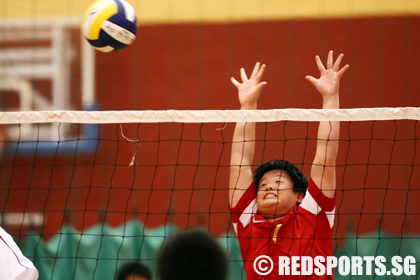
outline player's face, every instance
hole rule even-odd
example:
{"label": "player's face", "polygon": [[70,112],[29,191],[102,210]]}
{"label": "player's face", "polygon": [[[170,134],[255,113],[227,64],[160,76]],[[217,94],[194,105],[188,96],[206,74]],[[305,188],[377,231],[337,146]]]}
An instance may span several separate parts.
{"label": "player's face", "polygon": [[276,219],[284,217],[291,208],[299,202],[300,203],[302,199],[302,195],[300,193],[293,190],[293,182],[288,173],[282,170],[273,170],[264,174],[260,182],[260,183],[257,195],[257,203],[259,212],[267,219]]}

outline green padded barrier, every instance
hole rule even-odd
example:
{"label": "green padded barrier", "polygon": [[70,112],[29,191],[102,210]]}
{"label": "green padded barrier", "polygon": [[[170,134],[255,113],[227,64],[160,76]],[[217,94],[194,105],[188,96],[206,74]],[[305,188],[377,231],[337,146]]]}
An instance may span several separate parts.
{"label": "green padded barrier", "polygon": [[[72,227],[67,225],[49,241],[45,242],[38,234],[31,232],[20,246],[24,254],[33,260],[40,273],[40,280],[58,279],[63,280],[78,280],[91,279],[110,280],[114,279],[116,271],[124,262],[136,260],[146,264],[156,276],[156,260],[161,246],[167,237],[174,235],[178,230],[175,226],[168,225],[153,229],[145,229],[142,223],[137,220],[133,220],[120,227],[112,228],[106,225],[97,225],[81,233],[77,231]],[[403,238],[382,231],[356,237],[350,233],[341,247],[336,248],[335,253],[336,257],[344,256],[384,256],[389,260],[394,256],[412,256],[420,261],[420,237],[407,235]],[[229,262],[229,280],[245,279],[239,245],[234,233],[229,233],[216,238],[226,252]],[[373,276],[341,276],[336,271],[334,279],[373,279]],[[416,279],[416,276],[409,276],[401,275],[398,279]],[[387,279],[395,279],[391,274],[374,278]],[[415,271],[419,271],[418,263]],[[389,263],[386,268],[391,268]]]}

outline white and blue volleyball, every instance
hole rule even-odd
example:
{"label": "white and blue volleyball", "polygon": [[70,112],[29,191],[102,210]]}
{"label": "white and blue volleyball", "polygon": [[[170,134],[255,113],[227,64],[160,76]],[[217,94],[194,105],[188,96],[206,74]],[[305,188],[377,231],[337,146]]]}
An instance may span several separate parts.
{"label": "white and blue volleyball", "polygon": [[123,0],[98,0],[88,7],[84,15],[82,29],[83,35],[92,46],[96,49],[103,52],[111,52],[120,50],[129,45],[135,40],[137,28],[137,19],[135,11],[130,4]]}

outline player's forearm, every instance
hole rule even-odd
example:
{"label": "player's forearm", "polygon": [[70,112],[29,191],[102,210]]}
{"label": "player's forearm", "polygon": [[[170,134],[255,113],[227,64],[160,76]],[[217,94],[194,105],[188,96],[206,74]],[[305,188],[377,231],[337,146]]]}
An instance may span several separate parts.
{"label": "player's forearm", "polygon": [[[237,122],[235,128],[232,146],[231,166],[239,165],[244,166],[248,166],[252,165],[255,149],[255,142],[256,124],[251,122]],[[241,110],[253,110],[257,109],[257,102],[249,102],[241,105]]]}
{"label": "player's forearm", "polygon": [[[318,138],[315,159],[311,171],[311,177],[317,185],[327,197],[334,197],[336,186],[336,175],[335,168],[338,151],[338,144],[340,129],[340,123],[337,121],[323,121],[319,123]],[[335,109],[339,108],[338,97],[324,100],[323,109]]]}
{"label": "player's forearm", "polygon": [[339,95],[337,92],[336,94],[329,96],[324,96],[323,99],[323,104],[322,109],[339,109],[340,106],[339,101]]}
{"label": "player's forearm", "polygon": [[[318,133],[318,137],[317,150],[322,151],[321,158],[325,165],[330,165],[334,164],[338,153],[338,143],[340,131],[340,123],[337,121],[322,121],[319,126]],[[323,98],[323,109],[339,109],[339,99],[338,94],[331,96]]]}
{"label": "player's forearm", "polygon": [[231,166],[250,166],[252,165],[255,149],[255,134],[256,124],[251,122],[250,123],[240,122],[236,124],[236,125],[233,137],[231,162]]}
{"label": "player's forearm", "polygon": [[327,122],[329,121],[324,121],[320,123],[319,128],[318,138],[317,145],[317,154],[319,154],[317,164],[334,165],[335,163],[338,152],[340,126],[339,122],[335,121]]}

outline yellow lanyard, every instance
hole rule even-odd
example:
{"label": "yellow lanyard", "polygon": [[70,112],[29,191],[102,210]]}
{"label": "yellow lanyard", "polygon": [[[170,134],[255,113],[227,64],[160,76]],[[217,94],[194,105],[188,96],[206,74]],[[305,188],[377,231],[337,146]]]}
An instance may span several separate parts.
{"label": "yellow lanyard", "polygon": [[283,224],[278,224],[275,229],[273,235],[272,240],[275,245],[277,241],[277,238],[278,232],[280,228],[282,225]]}

